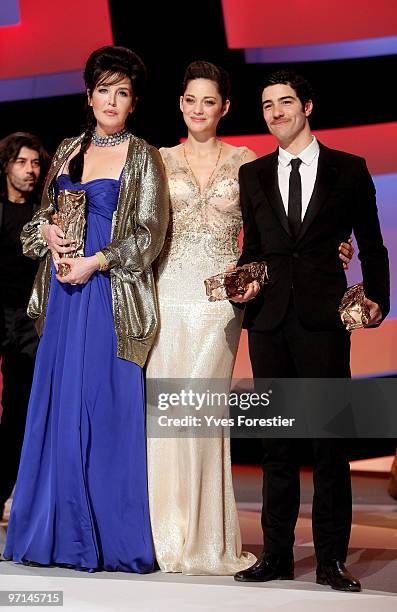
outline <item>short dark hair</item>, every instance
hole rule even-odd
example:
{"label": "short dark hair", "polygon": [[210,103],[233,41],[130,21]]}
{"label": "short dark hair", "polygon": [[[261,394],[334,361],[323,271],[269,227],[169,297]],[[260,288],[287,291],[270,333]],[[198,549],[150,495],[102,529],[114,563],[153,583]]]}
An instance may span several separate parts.
{"label": "short dark hair", "polygon": [[35,190],[35,194],[40,194],[42,188],[49,164],[49,156],[40,139],[35,135],[25,132],[16,132],[8,135],[0,141],[0,196],[7,197],[7,182],[6,180],[7,168],[10,162],[14,162],[17,158],[21,149],[26,147],[37,152],[39,156],[40,168],[40,176]]}
{"label": "short dark hair", "polygon": [[211,80],[217,85],[218,91],[222,99],[223,105],[230,98],[230,82],[229,73],[221,67],[206,61],[199,60],[191,63],[187,68],[184,75],[182,90],[185,92],[190,81],[201,78]]}
{"label": "short dark hair", "polygon": [[295,91],[298,98],[301,101],[303,108],[308,101],[312,101],[314,98],[314,91],[310,83],[302,76],[291,70],[280,70],[266,75],[263,85],[263,89],[270,86],[280,84],[288,85]]}

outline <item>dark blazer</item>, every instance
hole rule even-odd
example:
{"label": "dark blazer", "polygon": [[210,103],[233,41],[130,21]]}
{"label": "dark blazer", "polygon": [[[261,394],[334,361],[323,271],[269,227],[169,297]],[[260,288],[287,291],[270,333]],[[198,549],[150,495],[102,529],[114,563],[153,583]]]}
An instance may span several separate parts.
{"label": "dark blazer", "polygon": [[338,246],[354,231],[359,250],[365,292],[368,298],[379,304],[384,318],[389,311],[389,278],[388,255],[383,242],[378,218],[374,185],[363,158],[320,145],[317,175],[312,196],[297,239],[293,239],[289,230],[287,217],[278,186],[278,149],[273,153],[241,166],[239,174],[240,196],[244,225],[244,243],[239,265],[260,260],[267,260],[269,268],[270,284],[265,286],[254,300],[247,302],[243,326],[251,330],[266,331],[275,328],[282,320],[286,312],[292,289],[297,313],[305,327],[312,330],[322,330],[343,329],[338,312],[338,306],[347,286],[346,278],[342,263],[338,256]]}

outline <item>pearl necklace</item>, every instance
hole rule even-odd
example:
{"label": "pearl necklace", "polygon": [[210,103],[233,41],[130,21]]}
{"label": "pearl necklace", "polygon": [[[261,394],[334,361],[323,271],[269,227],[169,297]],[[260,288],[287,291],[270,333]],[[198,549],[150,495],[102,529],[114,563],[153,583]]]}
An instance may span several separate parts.
{"label": "pearl necklace", "polygon": [[213,169],[209,177],[206,185],[202,192],[200,186],[200,185],[192,169],[188,160],[185,148],[185,143],[183,143],[183,152],[185,160],[191,174],[198,189],[200,193],[200,195],[209,187],[214,174],[218,166],[222,150],[222,147],[223,143],[221,140],[220,143],[218,155]]}
{"label": "pearl necklace", "polygon": [[95,146],[102,147],[115,146],[123,142],[129,138],[130,132],[124,127],[122,130],[113,134],[102,136],[98,135],[95,130],[92,135],[92,142]]}

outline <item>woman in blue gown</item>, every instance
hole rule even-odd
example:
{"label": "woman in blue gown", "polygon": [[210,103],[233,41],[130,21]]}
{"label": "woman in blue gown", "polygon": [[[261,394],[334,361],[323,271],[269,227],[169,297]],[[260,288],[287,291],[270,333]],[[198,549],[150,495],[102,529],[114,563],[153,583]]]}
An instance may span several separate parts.
{"label": "woman in blue gown", "polygon": [[[125,130],[125,122],[135,105],[144,75],[144,65],[132,51],[119,47],[103,47],[90,55],[85,71],[88,99],[87,126],[83,135],[63,142],[55,155],[47,181],[41,209],[24,229],[22,240],[26,254],[42,259],[29,306],[28,313],[37,319],[37,329],[42,335],[38,350],[22,456],[9,524],[4,557],[17,562],[47,565],[57,564],[84,570],[114,570],[144,573],[153,571],[154,557],[148,506],[145,433],[143,366],[155,336],[157,325],[157,307],[151,265],[161,249],[168,221],[168,202],[166,182],[159,152]],[[65,240],[59,227],[52,222],[58,192],[65,189],[86,190],[86,229],[84,258],[65,259],[74,247]],[[57,271],[63,262],[70,266],[67,276],[61,277]]]}

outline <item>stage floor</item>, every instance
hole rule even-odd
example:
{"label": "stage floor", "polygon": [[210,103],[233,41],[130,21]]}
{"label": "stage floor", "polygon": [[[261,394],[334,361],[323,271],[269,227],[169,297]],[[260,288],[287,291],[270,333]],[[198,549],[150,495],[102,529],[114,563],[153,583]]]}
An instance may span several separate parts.
{"label": "stage floor", "polygon": [[[7,562],[0,563],[0,590],[62,590],[64,594],[64,610],[84,612],[93,611],[144,611],[171,610],[178,612],[205,610],[213,611],[276,610],[280,612],[335,612],[355,612],[359,608],[361,612],[394,612],[397,608],[397,504],[387,494],[388,473],[382,470],[372,471],[371,466],[364,470],[356,469],[352,464],[353,495],[353,524],[348,567],[363,583],[363,592],[358,594],[343,594],[315,584],[315,562],[310,521],[312,489],[310,469],[302,472],[302,504],[296,532],[295,567],[296,580],[254,584],[237,584],[232,577],[195,577],[156,573],[144,576],[120,573],[102,573],[88,574],[57,568],[44,569],[22,566]],[[261,469],[250,466],[234,466],[233,472],[243,536],[244,548],[258,554],[261,549],[260,511]],[[0,549],[4,542],[5,530],[3,525],[0,536]]]}

